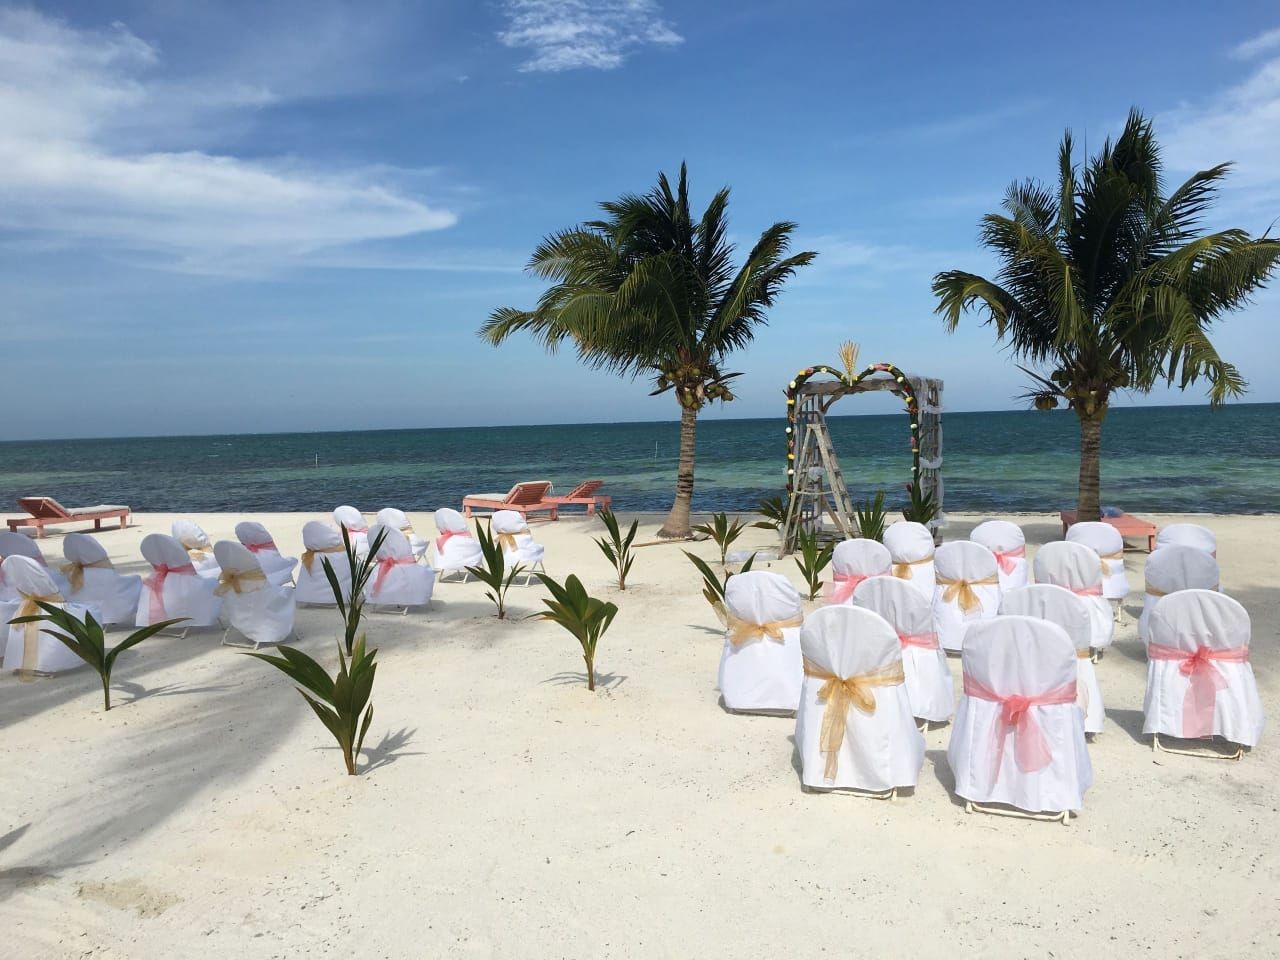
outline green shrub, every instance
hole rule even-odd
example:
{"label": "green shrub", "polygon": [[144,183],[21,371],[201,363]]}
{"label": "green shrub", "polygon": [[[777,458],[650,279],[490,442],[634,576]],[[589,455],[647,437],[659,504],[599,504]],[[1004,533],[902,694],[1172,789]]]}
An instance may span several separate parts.
{"label": "green shrub", "polygon": [[616,570],[620,590],[626,590],[626,579],[633,565],[632,545],[638,531],[638,521],[633,521],[625,537],[621,532],[619,522],[612,510],[604,509],[599,512],[600,519],[605,525],[609,534],[608,538],[599,538],[594,541]]}
{"label": "green shrub", "polygon": [[525,565],[517,563],[508,573],[504,552],[498,540],[477,521],[476,526],[476,536],[482,550],[484,566],[466,567],[468,572],[475,576],[490,589],[485,595],[495,603],[498,620],[506,617],[505,597],[516,577],[525,571]]}

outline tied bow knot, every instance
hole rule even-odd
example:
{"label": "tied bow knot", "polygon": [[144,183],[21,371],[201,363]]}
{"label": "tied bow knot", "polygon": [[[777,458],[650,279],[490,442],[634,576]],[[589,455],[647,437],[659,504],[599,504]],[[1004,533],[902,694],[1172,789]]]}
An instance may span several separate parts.
{"label": "tied bow knot", "polygon": [[[39,622],[33,621],[22,625],[24,630],[22,663],[19,673],[21,682],[29,682],[34,679],[39,660],[39,636],[41,629]],[[25,617],[38,616],[43,612],[40,603],[53,604],[65,603],[64,599],[58,591],[48,594],[36,594],[19,591],[20,600],[14,619]]]}
{"label": "tied bow knot", "polygon": [[926,632],[922,633],[898,633],[900,643],[903,648],[914,647],[931,650],[939,650],[939,642],[936,632]]}
{"label": "tied bow knot", "polygon": [[824,779],[829,782],[834,781],[838,773],[839,753],[846,736],[849,711],[851,707],[868,716],[873,715],[877,706],[874,687],[901,685],[905,680],[903,664],[900,658],[875,670],[847,677],[840,677],[806,657],[803,662],[805,676],[824,682],[817,692],[817,700],[825,704],[820,734],[820,752],[825,756]]}
{"label": "tied bow knot", "polygon": [[1183,704],[1182,736],[1189,739],[1213,736],[1217,693],[1228,685],[1226,679],[1214,662],[1247,663],[1249,658],[1248,645],[1229,648],[1212,648],[1202,645],[1191,651],[1155,643],[1148,643],[1148,659],[1179,661],[1179,672],[1190,680]]}
{"label": "tied bow knot", "polygon": [[82,590],[84,586],[84,571],[89,568],[104,569],[114,569],[108,557],[103,557],[97,560],[85,562],[71,560],[62,565],[61,569],[71,588],[71,593],[76,593]]}
{"label": "tied bow knot", "polygon": [[255,554],[268,551],[279,553],[278,549],[273,540],[269,540],[258,543],[245,544],[246,549]]}
{"label": "tied bow knot", "polygon": [[963,690],[966,695],[998,704],[1000,709],[993,722],[991,742],[992,764],[989,783],[993,784],[997,781],[1002,764],[1006,741],[1012,734],[1015,762],[1021,771],[1031,773],[1047,767],[1052,761],[1052,751],[1031,707],[1075,703],[1077,698],[1077,685],[1075,680],[1041,694],[999,694],[966,673],[964,677]]}
{"label": "tied bow knot", "polygon": [[328,554],[345,553],[345,548],[342,544],[326,547],[305,548],[302,554],[301,561],[303,566],[308,572],[312,572],[313,563],[317,554]]}
{"label": "tied bow knot", "polygon": [[451,539],[455,537],[460,537],[471,538],[471,531],[454,531],[450,530],[444,532],[436,539],[435,544],[437,554],[442,554],[447,543]]}
{"label": "tied bow knot", "polygon": [[784,629],[801,626],[803,622],[803,615],[799,614],[783,620],[769,621],[759,624],[744,620],[729,613],[727,619],[728,639],[735,646],[740,646],[745,643],[766,638],[779,643],[784,643]]}
{"label": "tied bow knot", "polygon": [[938,585],[944,587],[943,598],[945,602],[957,602],[963,614],[968,615],[982,608],[982,602],[974,590],[974,586],[990,585],[997,586],[999,581],[995,576],[974,580],[968,580],[938,576],[936,581]]}
{"label": "tied bow knot", "polygon": [[1008,550],[992,550],[1000,570],[1007,575],[1012,574],[1016,566],[1016,560],[1025,558],[1026,554],[1025,545]]}
{"label": "tied bow knot", "polygon": [[194,561],[203,561],[211,555],[212,551],[208,544],[193,540],[183,540],[182,544],[188,555]]}
{"label": "tied bow knot", "polygon": [[848,602],[859,584],[871,577],[867,574],[850,573],[846,574],[836,573],[833,577],[833,581],[828,585],[827,594],[827,604],[843,604]]}
{"label": "tied bow knot", "polygon": [[498,533],[498,541],[504,552],[515,552],[519,547],[518,537],[525,536],[531,536],[527,528],[523,530],[513,533]]}
{"label": "tied bow knot", "polygon": [[265,583],[267,578],[262,569],[237,571],[223,569],[219,576],[218,583],[214,590],[215,595],[224,596],[228,593],[233,591],[238,594],[253,592],[259,588],[256,584]]}
{"label": "tied bow knot", "polygon": [[912,567],[931,562],[934,558],[931,556],[920,559],[907,561],[905,560],[898,560],[893,562],[891,570],[892,575],[897,578],[907,580],[913,579]]}
{"label": "tied bow knot", "polygon": [[380,590],[385,579],[396,566],[416,564],[416,559],[412,556],[403,557],[395,556],[384,556],[377,559],[378,571],[372,588],[375,593]]}
{"label": "tied bow knot", "polygon": [[194,566],[190,563],[179,566],[171,566],[161,563],[153,565],[153,574],[142,581],[150,592],[149,605],[149,617],[151,624],[165,619],[167,615],[163,595],[164,584],[169,575],[197,575]]}

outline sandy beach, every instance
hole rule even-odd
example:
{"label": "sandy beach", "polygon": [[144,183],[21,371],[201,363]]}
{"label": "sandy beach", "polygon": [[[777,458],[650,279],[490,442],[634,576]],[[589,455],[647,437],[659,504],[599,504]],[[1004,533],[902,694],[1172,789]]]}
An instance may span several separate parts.
{"label": "sandy beach", "polygon": [[[800,792],[790,719],[732,716],[720,709],[715,677],[723,634],[679,545],[642,548],[624,595],[590,537],[601,525],[577,518],[534,525],[553,577],[577,573],[592,592],[618,601],[621,613],[598,650],[599,691],[587,693],[577,644],[555,624],[497,620],[480,584],[438,583],[432,610],[366,618],[370,644],[380,649],[374,719],[358,778],[344,776],[338,751],[284,676],[219,644],[219,632],[152,640],[119,660],[113,711],[101,713],[98,679],[87,669],[28,684],[0,677],[0,914],[12,958],[522,957],[854,956],[973,957],[1270,957],[1280,953],[1280,831],[1276,831],[1280,758],[1269,729],[1260,747],[1238,764],[1153,753],[1140,736],[1146,663],[1135,631],[1145,551],[1128,551],[1129,615],[1097,670],[1107,705],[1107,729],[1090,747],[1096,782],[1071,826],[968,815],[952,793],[945,752],[951,727],[930,730],[918,789],[893,803]],[[1249,609],[1259,692],[1274,721],[1280,698],[1279,516],[1152,517],[1206,523],[1218,536],[1223,588]],[[151,514],[99,537],[122,572],[144,571],[137,545],[145,533],[168,529],[173,516]],[[340,624],[333,610],[310,608],[298,613],[301,648],[330,662]],[[304,514],[258,515],[287,553],[298,553]],[[1031,549],[1061,535],[1056,515],[1008,516],[1023,526]],[[542,587],[515,587],[509,597],[516,616],[538,610]],[[195,516],[213,540],[231,537],[237,515]],[[946,539],[963,538],[980,517],[951,515]],[[773,546],[773,534],[751,529],[737,545]],[[61,558],[60,535],[40,541],[49,559]],[[435,533],[429,514],[410,515],[420,533]],[[651,540],[658,518],[644,518],[640,540]],[[801,583],[789,558],[771,566]],[[706,541],[692,548],[709,560],[716,548]]]}

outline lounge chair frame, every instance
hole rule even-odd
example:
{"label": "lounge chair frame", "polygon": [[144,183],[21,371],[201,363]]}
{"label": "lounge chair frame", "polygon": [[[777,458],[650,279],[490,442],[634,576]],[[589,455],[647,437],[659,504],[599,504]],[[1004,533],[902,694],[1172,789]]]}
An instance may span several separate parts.
{"label": "lounge chair frame", "polygon": [[120,529],[126,528],[131,509],[126,506],[115,506],[105,509],[69,509],[62,506],[56,499],[49,497],[18,497],[18,505],[28,512],[29,516],[6,519],[10,532],[17,532],[22,526],[34,526],[36,530],[36,539],[45,538],[44,528],[48,525],[58,526],[94,520],[94,531],[101,531],[103,519],[118,519]]}

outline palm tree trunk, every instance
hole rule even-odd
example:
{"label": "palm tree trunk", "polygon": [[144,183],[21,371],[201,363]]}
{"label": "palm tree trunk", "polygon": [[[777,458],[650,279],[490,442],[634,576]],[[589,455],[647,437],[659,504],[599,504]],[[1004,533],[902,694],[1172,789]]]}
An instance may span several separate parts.
{"label": "palm tree trunk", "polygon": [[681,421],[680,450],[675,499],[666,520],[657,535],[662,538],[675,539],[691,537],[691,524],[690,517],[692,496],[694,487],[694,468],[697,413],[695,409],[682,406]]}
{"label": "palm tree trunk", "polygon": [[1077,521],[1096,521],[1100,519],[1100,464],[1102,417],[1098,415],[1089,415],[1082,413],[1079,416],[1081,434],[1078,488]]}

